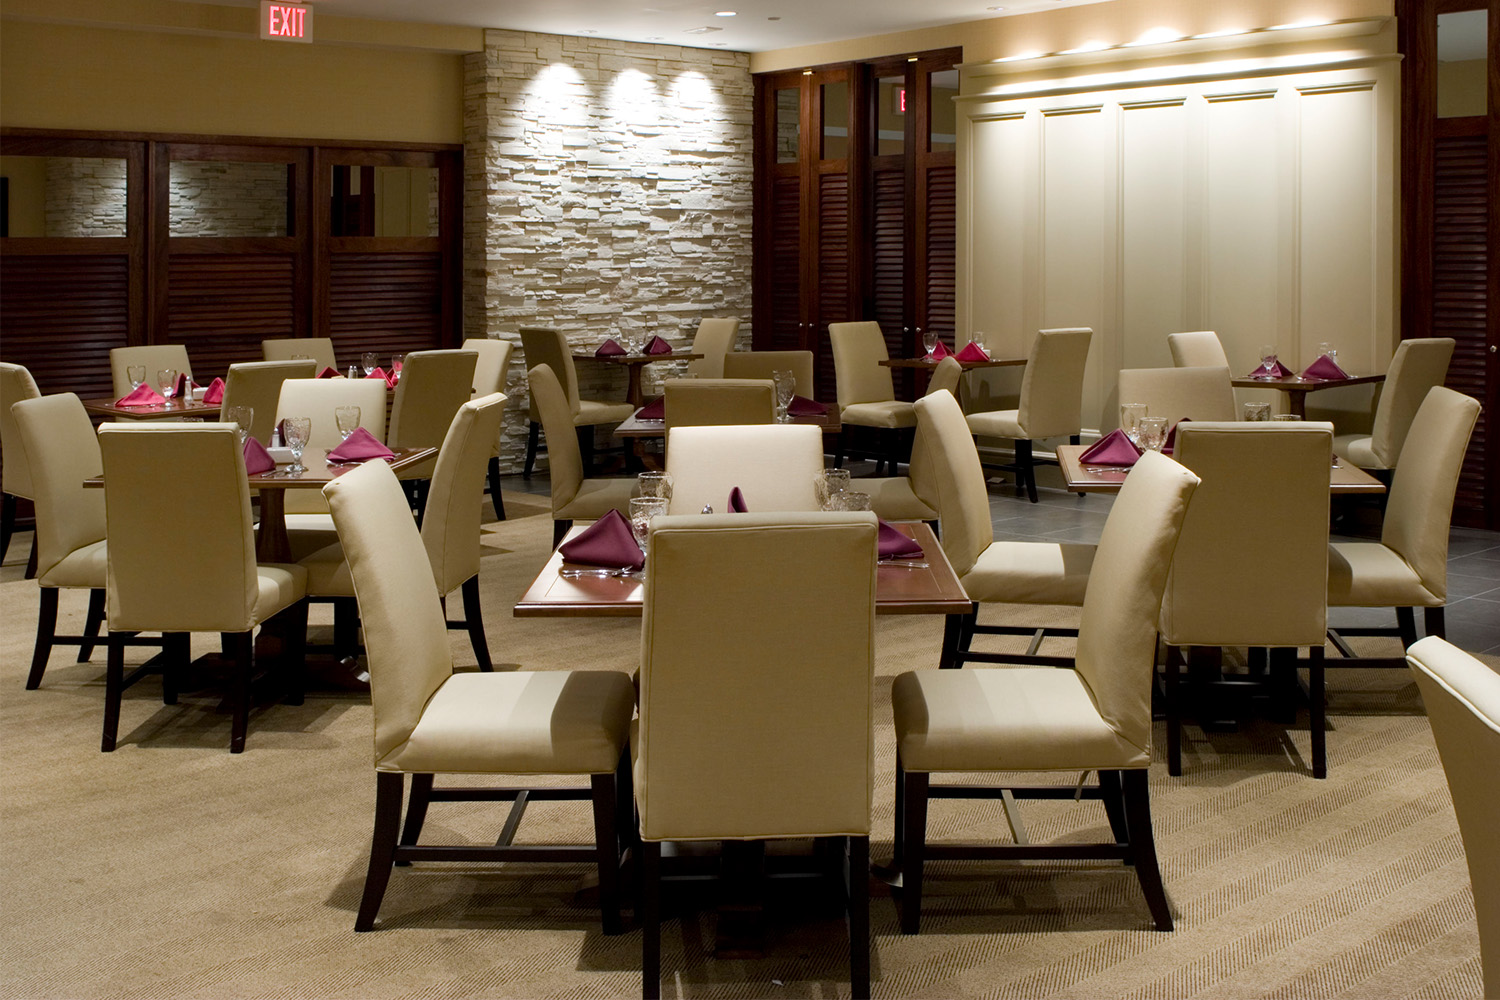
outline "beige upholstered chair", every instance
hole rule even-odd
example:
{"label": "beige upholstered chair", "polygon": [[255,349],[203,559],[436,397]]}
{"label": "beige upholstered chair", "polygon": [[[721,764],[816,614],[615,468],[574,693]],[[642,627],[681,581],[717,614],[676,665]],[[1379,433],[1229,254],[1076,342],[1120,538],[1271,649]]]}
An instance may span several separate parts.
{"label": "beige upholstered chair", "polygon": [[[473,399],[506,390],[509,365],[514,345],[509,341],[490,338],[468,338],[462,344],[464,350],[478,354],[473,381]],[[493,509],[498,520],[506,519],[501,489],[499,456],[502,431],[497,434],[487,466],[487,481]]]}
{"label": "beige upholstered chair", "polygon": [[[104,468],[108,564],[108,663],[102,751],[114,750],[124,689],[144,675],[144,666],[125,676],[124,652],[137,632],[183,633],[216,631],[233,650],[231,753],[244,750],[250,703],[250,683],[255,670],[254,629],[280,613],[285,624],[284,671],[289,703],[302,703],[303,643],[306,631],[305,570],[293,564],[256,564],[246,470],[234,426],[152,421],[105,424],[98,433]],[[170,527],[164,529],[160,492],[162,482],[172,482],[173,501]],[[165,677],[165,691],[173,701],[173,678]]]}
{"label": "beige upholstered chair", "polygon": [[[1079,630],[1076,669],[1021,667],[907,672],[896,677],[891,690],[897,745],[895,859],[902,872],[901,927],[909,935],[919,930],[924,860],[929,857],[1120,859],[1134,867],[1158,930],[1172,930],[1173,919],[1157,865],[1150,817],[1147,772],[1152,753],[1152,696],[1158,615],[1169,563],[1198,478],[1169,459],[1154,452],[1143,457],[1128,477],[1108,516],[1095,559],[1095,584],[1088,587]],[[1113,843],[967,847],[925,845],[928,798],[993,798],[995,789],[930,784],[933,772],[1092,771],[1099,772],[1098,786],[1083,793],[1103,798],[1113,835]],[[1016,796],[1058,797],[1056,784],[1041,789],[1011,788]]]}
{"label": "beige upholstered chair", "polygon": [[1150,417],[1164,417],[1170,426],[1185,418],[1195,421],[1232,421],[1238,419],[1229,368],[1185,367],[1181,368],[1124,369],[1119,372],[1118,383],[1119,403],[1144,403]]}
{"label": "beige upholstered chair", "polygon": [[[919,432],[912,443],[907,477],[860,478],[855,488],[870,495],[874,512],[884,520],[922,520],[936,523],[938,519],[937,485],[931,458]],[[924,396],[946,391],[958,398],[963,368],[956,359],[949,357],[943,359],[931,373]]]}
{"label": "beige upholstered chair", "polygon": [[[283,382],[275,413],[277,423],[288,416],[308,416],[312,422],[308,450],[335,448],[343,440],[336,425],[335,410],[342,405],[358,405],[361,411],[361,426],[379,440],[385,440],[387,387],[382,379],[289,379]],[[335,541],[336,534],[323,497],[316,489],[285,490],[285,523],[294,558],[300,558]]]}
{"label": "beige upholstered chair", "polygon": [[1416,641],[1414,608],[1423,608],[1426,634],[1443,637],[1447,586],[1447,563],[1450,519],[1459,475],[1480,407],[1475,399],[1442,387],[1431,388],[1413,420],[1393,476],[1380,541],[1336,541],[1329,546],[1328,607],[1393,607],[1397,616],[1396,628],[1334,628],[1328,635],[1344,658],[1331,660],[1329,666],[1401,666],[1405,661],[1357,656],[1343,637],[1353,635],[1399,635],[1405,648]]}
{"label": "beige upholstered chair", "polygon": [[1169,774],[1181,774],[1180,736],[1183,694],[1178,682],[1185,651],[1191,647],[1249,647],[1288,651],[1285,680],[1295,683],[1296,648],[1308,647],[1309,704],[1313,776],[1326,777],[1323,695],[1330,479],[1332,426],[1325,423],[1206,422],[1197,420],[1179,426],[1173,457],[1202,479],[1177,547],[1161,610],[1161,637],[1167,645],[1166,696]]}
{"label": "beige upholstered chair", "polygon": [[1229,360],[1215,331],[1195,331],[1168,334],[1167,338],[1174,364],[1177,368],[1197,367],[1230,368]]}
{"label": "beige upholstered chair", "polygon": [[885,438],[881,449],[865,452],[876,458],[877,476],[885,466],[889,475],[895,476],[898,465],[909,449],[916,421],[911,402],[896,400],[891,369],[879,363],[890,358],[880,325],[874,321],[829,323],[829,334],[834,363],[837,396],[841,425],[835,465],[841,467],[844,455],[851,453],[852,427],[872,428]]}
{"label": "beige upholstered chair", "polygon": [[548,460],[553,522],[553,548],[559,544],[574,520],[597,520],[613,508],[625,514],[635,484],[633,479],[586,478],[582,456],[573,427],[568,401],[553,369],[545,365],[537,365],[528,372],[531,403],[548,433]]}
{"label": "beige upholstered chair", "polygon": [[1421,691],[1450,790],[1466,854],[1478,924],[1484,997],[1500,997],[1500,797],[1494,790],[1495,771],[1500,764],[1500,673],[1442,639],[1428,636],[1412,646],[1406,658]]}
{"label": "beige upholstered chair", "polygon": [[664,384],[666,429],[685,426],[773,423],[775,412],[775,386],[768,380],[698,378],[694,379],[669,379]]}
{"label": "beige upholstered chair", "polygon": [[[106,559],[104,490],[84,488],[84,480],[100,475],[102,468],[98,441],[86,411],[76,394],[65,393],[17,401],[12,412],[19,435],[7,441],[7,461],[17,455],[24,465],[29,455],[30,487],[36,510],[35,534],[40,602],[35,647],[26,689],[39,687],[54,644],[79,645],[78,663],[89,660],[105,610]],[[90,600],[84,634],[76,637],[55,635],[60,588],[88,589]]]}
{"label": "beige upholstered chair", "polygon": [[[480,568],[480,505],[475,502],[481,493],[487,460],[503,416],[504,394],[494,393],[462,405],[454,417],[437,458],[428,501],[420,530],[440,597],[444,599],[455,590],[461,590],[464,610],[463,620],[447,622],[448,627],[467,630],[480,671],[492,670],[482,617],[478,576]],[[298,561],[307,571],[307,592],[311,598],[331,598],[353,602],[356,595],[342,544],[336,542]],[[341,650],[354,644],[348,631],[335,640]]]}
{"label": "beige upholstered chair", "polygon": [[[35,500],[29,461],[10,407],[20,400],[37,398],[40,393],[29,371],[21,365],[0,362],[0,449],[3,453],[3,483],[0,488],[3,493],[3,508],[0,515],[0,559],[8,550],[9,542],[14,530],[18,498]],[[28,560],[27,578],[34,575],[36,544],[33,533],[32,555]]]}
{"label": "beige upholstered chair", "polygon": [[179,344],[165,344],[114,348],[110,350],[110,363],[114,394],[118,399],[132,391],[127,369],[135,364],[146,367],[146,381],[153,389],[157,388],[157,372],[163,369],[171,368],[192,377],[191,367],[186,346]]}
{"label": "beige upholstered chair", "polygon": [[279,338],[262,340],[263,361],[289,361],[311,358],[316,365],[314,375],[326,368],[339,369],[332,339],[327,337],[313,337],[309,338]]}
{"label": "beige upholstered chair", "polygon": [[[395,391],[386,441],[390,448],[439,447],[459,407],[470,400],[478,357],[477,352],[462,350],[431,350],[408,353]],[[408,480],[426,480],[431,478],[435,458],[401,471],[401,479]]]}
{"label": "beige upholstered chair", "polygon": [[1057,665],[1071,660],[1037,654],[1046,630],[1060,635],[1075,634],[1072,629],[977,625],[977,615],[981,603],[1007,603],[1082,606],[1096,553],[1094,544],[995,541],[984,474],[976,447],[959,404],[951,393],[939,392],[917,401],[919,447],[931,463],[944,552],[974,604],[970,613],[960,619],[950,616],[944,643],[942,666],[960,666],[964,661],[1017,662],[1018,657],[971,650],[974,634],[1033,635],[1033,642],[1023,662]]}
{"label": "beige upholstered chair", "polygon": [[1023,487],[1032,503],[1038,502],[1034,466],[1040,464],[1033,454],[1034,442],[1048,438],[1067,437],[1076,445],[1081,429],[1081,406],[1084,374],[1093,332],[1086,328],[1040,330],[1033,342],[1023,377],[1018,409],[976,412],[967,416],[970,432],[979,437],[1014,439],[1016,463],[1005,468],[1016,472],[1018,489]]}
{"label": "beige upholstered chair", "polygon": [[[631,415],[635,409],[627,402],[616,403],[582,398],[579,391],[576,369],[566,337],[561,331],[542,328],[521,328],[519,332],[528,371],[543,364],[552,370],[564,394],[574,435],[579,442],[581,457],[585,446],[592,452],[592,429],[598,425],[619,423]],[[529,404],[530,423],[523,475],[529,476],[534,466],[539,434],[543,427],[538,407],[533,400]],[[549,436],[549,453],[553,444]],[[585,461],[584,468],[592,463]]]}
{"label": "beige upholstered chair", "polygon": [[729,379],[772,379],[775,371],[792,371],[796,382],[796,393],[808,399],[815,398],[814,356],[812,351],[757,351],[731,352],[725,355],[723,361],[723,377]]}
{"label": "beige upholstered chair", "polygon": [[873,676],[877,521],[873,513],[752,514],[658,517],[650,530],[645,588],[638,731],[633,747],[640,850],[644,996],[659,996],[659,862],[662,841],[761,841],[779,839],[836,838],[839,854],[848,853],[852,996],[869,997],[868,849],[873,792]]}
{"label": "beige upholstered chair", "polygon": [[1415,414],[1432,388],[1443,384],[1456,343],[1452,338],[1404,339],[1398,346],[1378,395],[1371,435],[1339,435],[1334,440],[1335,453],[1361,468],[1375,470],[1395,469]]}
{"label": "beige upholstered chair", "polygon": [[[368,871],[355,930],[372,930],[393,866],[416,861],[484,862],[536,860],[597,862],[604,931],[618,933],[619,835],[616,812],[630,800],[627,742],[634,697],[629,676],[613,671],[519,671],[454,674],[444,620],[428,568],[429,560],[398,481],[384,462],[370,462],[343,475],[323,488],[347,557],[365,628],[374,718],[375,822]],[[520,790],[532,799],[593,799],[594,845],[516,847],[507,832],[500,844],[421,846],[418,841],[430,801],[515,799]],[[505,789],[433,788],[437,774],[566,774],[589,777],[587,788]],[[400,821],[405,778],[410,773],[412,784],[404,831]],[[504,829],[513,832],[520,815],[515,811]]]}
{"label": "beige upholstered chair", "polygon": [[317,374],[316,363],[310,360],[250,362],[230,365],[225,378],[223,402],[221,412],[227,414],[230,407],[249,406],[253,411],[250,434],[263,443],[268,443],[277,420],[277,411],[282,383],[288,379],[311,379]]}
{"label": "beige upholstered chair", "polygon": [[818,511],[815,481],[822,468],[822,436],[816,426],[793,424],[681,427],[669,431],[665,470],[674,480],[669,513],[700,513],[706,504],[719,514],[727,511],[730,491],[739,486],[751,513]]}
{"label": "beige upholstered chair", "polygon": [[750,376],[729,376],[724,373],[724,360],[727,354],[733,350],[741,320],[737,318],[705,318],[700,321],[690,349],[690,353],[703,354],[703,358],[687,362],[686,371],[691,375],[703,378],[743,377]]}

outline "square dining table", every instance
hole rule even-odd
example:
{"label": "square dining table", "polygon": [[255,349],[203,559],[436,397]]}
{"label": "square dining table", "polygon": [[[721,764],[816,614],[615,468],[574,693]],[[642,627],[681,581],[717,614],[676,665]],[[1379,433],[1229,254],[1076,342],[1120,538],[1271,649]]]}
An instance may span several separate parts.
{"label": "square dining table", "polygon": [[1238,388],[1269,388],[1279,390],[1287,394],[1289,413],[1305,418],[1306,398],[1308,394],[1317,391],[1347,386],[1379,383],[1385,380],[1386,374],[1375,374],[1336,379],[1305,378],[1295,375],[1269,379],[1250,376],[1231,378],[1231,385]]}
{"label": "square dining table", "polygon": [[[1079,459],[1089,445],[1059,445],[1056,450],[1057,458],[1067,490],[1071,492],[1119,493],[1129,470],[1119,467],[1084,465]],[[1363,470],[1342,459],[1337,459],[1330,469],[1330,495],[1335,496],[1379,494],[1386,492],[1384,484]]]}
{"label": "square dining table", "polygon": [[206,403],[200,400],[174,400],[159,404],[120,406],[114,396],[81,400],[87,413],[117,420],[180,420],[190,418],[215,419],[221,414],[221,403]]}
{"label": "square dining table", "polygon": [[706,355],[678,349],[668,353],[649,354],[645,353],[630,353],[615,355],[600,355],[593,353],[576,352],[571,355],[575,361],[594,361],[627,367],[627,402],[638,409],[645,403],[642,385],[642,370],[645,365],[657,362],[698,360]]}

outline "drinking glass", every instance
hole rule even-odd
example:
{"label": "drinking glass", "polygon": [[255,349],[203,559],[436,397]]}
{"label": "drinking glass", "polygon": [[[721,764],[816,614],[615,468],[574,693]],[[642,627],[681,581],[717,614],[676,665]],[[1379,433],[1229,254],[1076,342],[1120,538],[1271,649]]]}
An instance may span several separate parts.
{"label": "drinking glass", "polygon": [[1242,407],[1243,421],[1269,421],[1271,417],[1271,404],[1266,402],[1245,402]]}
{"label": "drinking glass", "polygon": [[672,497],[673,482],[671,477],[664,472],[654,471],[646,471],[638,474],[639,496],[645,498],[657,498],[670,501]]}
{"label": "drinking glass", "polygon": [[253,408],[248,406],[234,406],[226,409],[224,415],[225,420],[236,425],[236,430],[241,448],[245,446],[253,421]]}
{"label": "drinking glass", "polygon": [[1163,417],[1143,417],[1139,422],[1139,446],[1146,450],[1160,452],[1164,445],[1167,427],[1167,420]]}
{"label": "drinking glass", "polygon": [[629,520],[632,532],[643,552],[646,550],[650,524],[653,517],[667,513],[668,500],[660,497],[636,497],[629,500]]}
{"label": "drinking glass", "polygon": [[1284,422],[1296,422],[1304,420],[1301,415],[1288,413],[1271,415],[1271,421]]}
{"label": "drinking glass", "polygon": [[790,403],[795,393],[796,383],[795,375],[791,370],[773,371],[773,379],[775,387],[776,419],[778,423],[787,423],[791,421],[788,411]]}
{"label": "drinking glass", "polygon": [[286,417],[282,422],[284,443],[292,452],[293,462],[286,471],[293,474],[298,474],[307,470],[301,461],[304,450],[310,438],[311,422],[310,417]]}
{"label": "drinking glass", "polygon": [[368,376],[378,367],[379,355],[375,352],[366,352],[362,354],[360,365],[364,375]]}
{"label": "drinking glass", "polygon": [[391,371],[398,382],[399,381],[404,363],[404,353],[397,353],[392,355],[391,360]]}
{"label": "drinking glass", "polygon": [[835,509],[832,505],[834,496],[849,489],[850,481],[850,471],[845,469],[826,469],[815,477],[815,491],[821,509],[826,511]]}
{"label": "drinking glass", "polygon": [[1260,347],[1260,356],[1262,361],[1261,370],[1256,377],[1264,379],[1275,379],[1278,360],[1277,351],[1275,345],[1267,344]]}
{"label": "drinking glass", "polygon": [[1130,441],[1140,448],[1139,433],[1139,422],[1147,416],[1148,410],[1147,404],[1141,403],[1120,403],[1120,427]]}
{"label": "drinking glass", "polygon": [[361,410],[358,405],[342,405],[335,408],[336,425],[342,439],[346,439],[360,426]]}
{"label": "drinking glass", "polygon": [[867,493],[851,490],[844,490],[832,496],[833,510],[838,511],[870,511],[872,507],[871,497]]}
{"label": "drinking glass", "polygon": [[938,341],[938,332],[932,328],[922,332],[922,340],[926,358],[931,357],[935,351]]}
{"label": "drinking glass", "polygon": [[130,383],[132,392],[146,382],[147,372],[146,366],[142,365],[131,365],[127,367],[127,377]]}
{"label": "drinking glass", "polygon": [[157,385],[166,402],[170,404],[175,392],[179,372],[175,369],[167,368],[157,371]]}

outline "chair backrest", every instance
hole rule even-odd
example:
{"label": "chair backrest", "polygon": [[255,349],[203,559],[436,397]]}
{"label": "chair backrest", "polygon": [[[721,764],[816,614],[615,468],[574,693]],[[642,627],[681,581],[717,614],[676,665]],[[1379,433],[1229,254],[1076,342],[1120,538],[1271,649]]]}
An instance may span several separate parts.
{"label": "chair backrest", "polygon": [[[913,492],[920,501],[935,511],[938,507],[938,492],[937,475],[933,459],[922,436],[918,433],[913,439],[908,467],[908,478]],[[962,365],[952,357],[945,357],[936,367],[930,375],[924,395],[946,392],[956,399],[959,393],[959,386],[963,372]]]}
{"label": "chair backrest", "polygon": [[435,463],[421,529],[421,534],[440,594],[447,594],[479,572],[482,493],[488,460],[498,436],[506,397],[501,393],[492,393],[458,407]]}
{"label": "chair backrest", "polygon": [[11,411],[19,433],[7,455],[7,465],[14,454],[29,463],[36,514],[37,577],[43,586],[52,585],[48,574],[66,556],[77,549],[106,538],[104,490],[84,488],[83,481],[100,475],[103,470],[98,437],[78,395],[63,393],[17,401]]}
{"label": "chair backrest", "polygon": [[332,339],[327,337],[312,337],[310,338],[283,338],[267,339],[262,341],[263,361],[285,361],[311,359],[315,365],[315,374],[326,368],[339,369]]}
{"label": "chair backrest", "polygon": [[841,409],[852,404],[895,400],[892,370],[878,363],[889,358],[881,327],[874,321],[829,323],[829,333],[835,368],[837,404]]}
{"label": "chair backrest", "polygon": [[[383,379],[310,379],[286,379],[282,384],[275,412],[277,422],[289,416],[305,416],[311,419],[310,439],[305,448],[309,450],[334,448],[343,441],[336,425],[335,411],[341,405],[356,405],[360,407],[361,426],[379,440],[385,440],[387,387]],[[327,509],[321,493],[310,489],[285,490],[284,504],[286,513],[325,513]]]}
{"label": "chair backrest", "polygon": [[453,674],[444,614],[427,565],[427,555],[401,485],[385,462],[369,462],[340,476],[322,489],[347,560],[364,630],[374,714],[374,756],[376,765],[408,740],[432,694]]}
{"label": "chair backrest", "polygon": [[918,422],[917,436],[931,464],[932,481],[936,484],[936,504],[941,526],[941,542],[946,557],[961,577],[972,568],[979,556],[993,542],[993,530],[984,473],[973,438],[958,402],[951,393],[939,392],[917,400],[914,405]]}
{"label": "chair backrest", "polygon": [[[463,342],[462,349],[474,351],[478,356],[476,363],[473,384],[473,399],[493,393],[506,391],[509,365],[514,346],[510,341],[487,338],[468,338]],[[503,421],[492,445],[491,456],[497,456],[500,452],[500,440],[503,429]]]}
{"label": "chair backrest", "polygon": [[222,414],[235,406],[250,406],[253,411],[250,433],[264,444],[268,442],[276,422],[282,383],[288,379],[311,379],[317,372],[316,362],[311,360],[268,361],[231,364],[225,377]]}
{"label": "chair backrest", "polygon": [[1395,470],[1384,517],[1381,542],[1399,554],[1419,577],[1424,587],[1439,601],[1446,601],[1446,577],[1450,522],[1456,487],[1471,434],[1480,411],[1480,404],[1472,398],[1440,386],[1431,389],[1413,420]]}
{"label": "chair backrest", "polygon": [[726,512],[729,493],[738,486],[751,513],[814,511],[819,509],[814,480],[823,467],[822,434],[813,425],[767,424],[673,428],[668,432],[665,471],[674,479],[670,512],[698,514],[706,504],[716,512]]}
{"label": "chair backrest", "polygon": [[34,491],[27,453],[21,442],[17,425],[11,410],[13,404],[22,400],[38,398],[40,392],[28,369],[21,365],[0,362],[0,449],[3,453],[3,492],[14,496],[34,499]]}
{"label": "chair backrest", "polygon": [[724,375],[724,358],[733,348],[741,321],[739,318],[706,318],[701,320],[691,346],[690,353],[704,354],[703,358],[691,361],[687,364],[686,371],[698,377],[710,378],[733,377]]}
{"label": "chair backrest", "polygon": [[1180,368],[1122,369],[1119,373],[1118,390],[1120,403],[1141,403],[1146,405],[1150,417],[1165,417],[1170,426],[1185,417],[1193,421],[1232,421],[1238,418],[1229,368],[1185,367]]}
{"label": "chair backrest", "polygon": [[[575,366],[566,337],[561,331],[547,328],[521,327],[519,331],[525,363],[529,371],[540,365],[545,365],[552,369],[569,407],[570,419],[581,411],[580,396]],[[533,400],[529,405],[529,413],[531,421],[540,423],[539,413]],[[548,440],[549,453],[553,445],[550,434]]]}
{"label": "chair backrest", "polygon": [[1329,504],[1332,426],[1326,423],[1194,422],[1179,425],[1173,457],[1202,479],[1184,525],[1161,610],[1161,633],[1167,641],[1178,645],[1321,646],[1326,630]]}
{"label": "chair backrest", "polygon": [[387,437],[390,447],[439,447],[458,408],[470,400],[478,356],[476,352],[460,350],[433,350],[408,353],[395,391]]}
{"label": "chair backrest", "polygon": [[1456,343],[1452,338],[1405,339],[1398,346],[1389,367],[1386,380],[1381,387],[1372,429],[1371,449],[1384,468],[1394,468],[1398,463],[1403,446],[1416,413],[1432,388],[1443,385]]}
{"label": "chair backrest", "polygon": [[873,653],[877,520],[868,513],[788,515],[728,514],[658,518],[649,538],[642,637],[639,734],[634,783],[642,836],[648,840],[734,839],[869,835],[873,783]]}
{"label": "chair backrest", "polygon": [[701,379],[671,379],[664,382],[665,420],[667,429],[683,426],[771,423],[774,419],[775,405],[775,385],[768,380],[734,379]]}
{"label": "chair backrest", "polygon": [[575,498],[584,479],[584,467],[568,401],[554,369],[546,364],[537,364],[528,371],[530,400],[547,440],[548,469],[553,512],[566,506]]}
{"label": "chair backrest", "polygon": [[1157,621],[1168,573],[1184,522],[1197,502],[1198,476],[1158,453],[1148,453],[1133,467],[1110,511],[1094,557],[1080,619],[1075,668],[1088,687],[1101,717],[1117,735],[1149,754],[1152,732],[1151,700],[1157,650]]}
{"label": "chair backrest", "polygon": [[958,399],[963,371],[962,365],[956,358],[949,356],[940,361],[930,374],[924,395],[930,395],[937,392],[946,390]]}
{"label": "chair backrest", "polygon": [[129,366],[140,365],[146,367],[146,381],[154,390],[157,386],[157,372],[168,367],[192,376],[187,347],[180,344],[163,344],[114,348],[110,350],[110,363],[114,394],[118,398],[128,394],[132,389],[127,370]]}
{"label": "chair backrest", "polygon": [[1089,328],[1041,329],[1032,344],[1022,381],[1017,420],[1030,439],[1075,435],[1080,432],[1083,382],[1092,334]]}
{"label": "chair backrest", "polygon": [[1465,850],[1478,922],[1484,997],[1500,997],[1500,837],[1500,797],[1494,792],[1494,774],[1500,759],[1500,673],[1440,638],[1427,636],[1408,649],[1407,662],[1416,677],[1448,783]]}
{"label": "chair backrest", "polygon": [[[108,620],[110,630],[242,632],[252,627],[259,590],[249,491],[241,448],[234,425],[145,421],[103,424],[98,435],[103,461],[108,552]],[[163,484],[172,494],[170,525],[163,525]]]}
{"label": "chair backrest", "polygon": [[814,358],[813,351],[761,351],[731,352],[725,355],[723,361],[723,377],[731,379],[772,379],[774,372],[780,370],[792,370],[796,383],[796,393],[810,399],[815,398]]}
{"label": "chair backrest", "polygon": [[1180,368],[1195,367],[1230,367],[1229,360],[1215,331],[1194,331],[1168,334],[1167,339],[1175,366]]}

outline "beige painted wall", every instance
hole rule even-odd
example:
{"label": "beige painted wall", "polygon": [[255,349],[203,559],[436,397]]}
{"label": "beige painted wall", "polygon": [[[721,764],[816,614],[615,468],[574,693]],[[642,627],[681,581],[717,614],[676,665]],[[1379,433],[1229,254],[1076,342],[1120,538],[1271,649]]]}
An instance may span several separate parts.
{"label": "beige painted wall", "polygon": [[1438,117],[1460,117],[1485,115],[1487,111],[1486,88],[1487,63],[1483,59],[1459,62],[1439,63],[1437,89]]}

